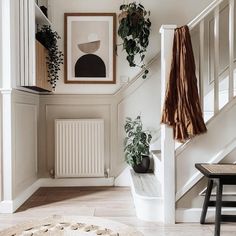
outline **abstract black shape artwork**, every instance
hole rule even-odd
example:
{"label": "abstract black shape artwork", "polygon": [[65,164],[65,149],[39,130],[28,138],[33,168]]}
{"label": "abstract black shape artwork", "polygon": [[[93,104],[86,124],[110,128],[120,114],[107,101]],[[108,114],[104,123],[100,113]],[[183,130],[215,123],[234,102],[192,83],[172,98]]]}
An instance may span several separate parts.
{"label": "abstract black shape artwork", "polygon": [[93,54],[88,54],[83,56],[78,59],[75,65],[75,77],[100,77],[98,78],[106,77],[106,68],[105,64],[102,59],[98,56]]}
{"label": "abstract black shape artwork", "polygon": [[115,49],[116,41],[115,37],[116,33],[116,14],[112,13],[65,13],[65,83],[100,84],[112,84],[116,83],[116,60]]}

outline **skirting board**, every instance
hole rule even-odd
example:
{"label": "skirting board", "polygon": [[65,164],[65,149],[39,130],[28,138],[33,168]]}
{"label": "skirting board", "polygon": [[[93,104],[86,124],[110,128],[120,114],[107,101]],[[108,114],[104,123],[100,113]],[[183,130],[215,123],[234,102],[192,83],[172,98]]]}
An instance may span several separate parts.
{"label": "skirting board", "polygon": [[13,212],[17,210],[29,197],[41,187],[40,182],[40,180],[36,180],[33,184],[24,191],[13,200]]}
{"label": "skirting board", "polygon": [[41,187],[40,184],[40,180],[37,180],[29,187],[13,200],[4,201],[0,202],[0,213],[12,213],[16,211],[16,209],[20,207],[31,195]]}
{"label": "skirting board", "polygon": [[7,201],[1,201],[0,204],[0,213],[12,213],[14,212],[13,205],[13,201],[9,201],[11,200]]}
{"label": "skirting board", "polygon": [[[202,209],[200,208],[191,208],[189,209],[181,208],[176,210],[176,223],[199,223]],[[213,207],[209,207],[208,210],[206,220],[206,222],[214,222],[215,216],[215,208]],[[236,215],[236,208],[222,208],[222,214],[232,215]]]}
{"label": "skirting board", "polygon": [[75,179],[77,178],[71,179],[60,179],[42,178],[40,180],[41,182],[40,187],[85,187],[89,186],[93,187],[104,186],[114,186],[114,178],[110,177],[112,178],[81,178]]}
{"label": "skirting board", "polygon": [[45,178],[41,178],[36,181],[29,187],[13,200],[5,201],[0,202],[0,213],[11,213],[15,212],[17,208],[18,208],[35,192],[41,187],[85,187],[89,186],[93,187],[104,186],[114,186],[114,178],[91,178],[69,179],[57,179]]}

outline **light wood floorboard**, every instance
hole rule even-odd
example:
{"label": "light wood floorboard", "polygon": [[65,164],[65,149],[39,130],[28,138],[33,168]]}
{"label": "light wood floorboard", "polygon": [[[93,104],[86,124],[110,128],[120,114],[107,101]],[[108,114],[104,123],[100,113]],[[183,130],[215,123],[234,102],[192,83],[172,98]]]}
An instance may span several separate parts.
{"label": "light wood floorboard", "polygon": [[[18,209],[16,213],[12,214],[0,214],[0,229],[6,228],[29,220],[45,218],[57,214],[55,215],[73,216],[73,215],[102,217],[130,225],[140,230],[146,236],[193,236],[197,235],[204,236],[213,236],[214,225],[186,224],[180,224],[165,226],[161,223],[145,222],[137,219],[135,215],[135,211],[131,193],[129,188],[107,187],[84,187],[82,188],[41,188]],[[236,236],[236,224],[224,224],[222,227],[222,232],[221,236]]]}

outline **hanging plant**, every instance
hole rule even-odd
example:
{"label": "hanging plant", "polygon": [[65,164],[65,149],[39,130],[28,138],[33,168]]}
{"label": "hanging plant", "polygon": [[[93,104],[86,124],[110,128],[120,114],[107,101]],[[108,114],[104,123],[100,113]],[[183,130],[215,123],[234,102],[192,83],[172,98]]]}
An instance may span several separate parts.
{"label": "hanging plant", "polygon": [[48,68],[48,77],[49,77],[48,81],[52,86],[53,89],[55,89],[57,81],[59,78],[58,74],[60,70],[60,65],[63,64],[63,53],[59,50],[58,45],[58,39],[60,39],[60,37],[57,32],[52,30],[50,26],[46,25],[43,25],[36,35],[36,39],[48,50],[47,64]]}
{"label": "hanging plant", "polygon": [[[127,55],[126,59],[129,63],[130,67],[134,67],[138,66],[144,70],[144,73],[142,77],[144,79],[147,77],[148,71],[144,62],[145,56],[149,43],[149,39],[151,27],[151,23],[149,18],[150,14],[150,11],[146,11],[143,5],[139,3],[133,2],[134,3],[124,4],[120,6],[121,13],[119,15],[119,24],[118,35],[122,38],[123,42],[121,45],[123,45],[123,49],[126,51]],[[139,55],[140,59],[137,63],[135,60],[137,55]]]}

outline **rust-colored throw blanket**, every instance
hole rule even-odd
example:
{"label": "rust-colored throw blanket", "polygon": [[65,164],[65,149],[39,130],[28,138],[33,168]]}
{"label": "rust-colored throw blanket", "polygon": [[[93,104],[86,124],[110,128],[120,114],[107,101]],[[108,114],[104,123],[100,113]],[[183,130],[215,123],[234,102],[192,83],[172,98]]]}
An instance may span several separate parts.
{"label": "rust-colored throw blanket", "polygon": [[184,142],[198,134],[205,133],[207,130],[203,118],[199,98],[197,86],[197,79],[195,73],[195,64],[192,46],[191,39],[189,31],[188,26],[185,26],[175,29],[175,32],[173,46],[173,55],[169,80],[167,86],[165,101],[162,116],[161,122],[173,127],[174,137],[177,141]]}

